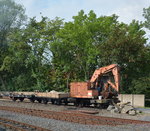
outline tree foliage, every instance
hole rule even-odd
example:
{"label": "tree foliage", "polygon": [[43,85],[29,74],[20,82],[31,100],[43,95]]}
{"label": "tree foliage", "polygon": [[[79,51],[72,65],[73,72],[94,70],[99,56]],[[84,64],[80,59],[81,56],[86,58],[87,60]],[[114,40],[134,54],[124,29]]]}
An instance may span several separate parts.
{"label": "tree foliage", "polygon": [[54,64],[57,71],[63,73],[62,77],[66,75],[66,82],[75,81],[84,81],[89,80],[93,73],[95,69],[109,64],[116,63],[120,65],[122,72],[122,85],[121,92],[131,92],[132,88],[130,87],[133,80],[140,77],[145,74],[147,70],[145,65],[148,65],[147,56],[148,51],[144,44],[147,42],[144,36],[146,32],[142,28],[143,26],[139,22],[134,20],[129,25],[122,23],[117,22],[117,16],[114,15],[110,16],[105,16],[97,17],[93,11],[90,11],[88,15],[84,14],[84,11],[81,10],[78,15],[73,17],[73,22],[69,22],[65,23],[64,28],[60,30],[57,34],[58,40],[52,44],[51,50],[53,55],[52,63]]}
{"label": "tree foliage", "polygon": [[[23,25],[23,23],[25,20],[26,19],[25,10],[21,5],[17,4],[12,0],[1,0],[0,3],[0,84],[2,88],[2,89],[6,89],[6,86],[8,82],[5,82],[9,79],[10,75],[7,71],[8,70],[10,70],[11,67],[9,66],[13,63],[13,59],[10,58],[9,49],[9,44],[10,39],[8,39],[9,34],[13,33]],[[6,69],[7,67],[7,70]]]}
{"label": "tree foliage", "polygon": [[[42,20],[38,22],[34,18],[30,19],[29,23],[26,26],[26,28],[19,30],[14,34],[9,35],[10,43],[9,50],[10,54],[9,58],[14,62],[10,64],[6,64],[9,66],[4,66],[7,71],[11,74],[11,73],[15,72],[15,76],[12,80],[12,82],[11,86],[15,87],[15,89],[24,90],[46,90],[49,76],[48,74],[51,68],[50,51],[50,46],[52,41],[54,41],[55,37],[55,32],[58,30],[62,23],[62,20],[59,20],[59,18],[55,18],[57,19],[51,21],[47,18],[42,16]],[[16,81],[16,83],[13,82]]]}
{"label": "tree foliage", "polygon": [[147,27],[150,31],[150,7],[146,8],[144,8],[143,11],[143,15],[145,19],[145,24],[144,22],[146,29]]}
{"label": "tree foliage", "polygon": [[[23,8],[15,3],[11,0],[8,1],[11,2],[20,9],[20,13],[15,18],[13,22],[9,21],[11,25],[7,31],[8,32],[5,37],[7,41],[7,50],[3,51],[1,46],[0,50],[5,52],[5,55],[0,55],[0,86],[3,87],[5,86],[7,90],[18,90],[22,91],[41,90],[41,91],[50,90],[66,91],[69,87],[69,83],[73,81],[88,81],[92,75],[95,69],[114,63],[120,65],[121,69],[121,93],[144,93],[149,90],[149,80],[150,72],[149,68],[150,62],[150,49],[149,45],[146,45],[145,31],[143,29],[144,24],[135,20],[134,20],[129,24],[122,23],[118,21],[118,16],[114,15],[97,17],[95,13],[91,11],[86,15],[82,9],[76,16],[73,16],[73,20],[64,23],[62,19],[56,17],[53,21],[45,17],[41,17],[41,21],[37,21],[35,17],[30,19],[28,23],[21,29],[19,25],[18,18],[22,21],[24,17]],[[148,22],[148,9],[145,9],[144,15]],[[146,97],[148,97],[150,93],[146,93]],[[2,29],[0,33],[5,33]]]}
{"label": "tree foliage", "polygon": [[4,48],[3,49],[7,47],[7,39],[8,33],[9,33],[15,29],[15,28],[19,28],[22,24],[24,21],[26,17],[24,14],[25,12],[24,8],[20,5],[15,3],[13,0],[1,0],[0,3],[0,46]]}

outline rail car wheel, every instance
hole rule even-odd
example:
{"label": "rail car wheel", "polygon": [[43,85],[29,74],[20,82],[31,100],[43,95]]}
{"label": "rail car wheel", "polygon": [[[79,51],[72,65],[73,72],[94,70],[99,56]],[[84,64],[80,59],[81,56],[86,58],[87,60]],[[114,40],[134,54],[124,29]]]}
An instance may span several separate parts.
{"label": "rail car wheel", "polygon": [[55,104],[55,100],[52,99],[51,102],[53,104]]}
{"label": "rail car wheel", "polygon": [[64,101],[65,105],[68,105],[68,102],[66,98]]}
{"label": "rail car wheel", "polygon": [[87,105],[86,101],[82,100],[79,102],[79,107],[81,108],[86,106]]}
{"label": "rail car wheel", "polygon": [[30,95],[32,96],[28,99],[30,99],[30,102],[34,103],[35,101],[35,96],[34,95]]}
{"label": "rail car wheel", "polygon": [[74,106],[78,107],[79,105],[79,104],[76,100],[74,103]]}
{"label": "rail car wheel", "polygon": [[57,105],[61,105],[61,100],[59,98],[56,102]]}
{"label": "rail car wheel", "polygon": [[11,99],[15,102],[17,99],[18,98],[14,97]]}
{"label": "rail car wheel", "polygon": [[19,98],[20,102],[23,102],[24,98]]}
{"label": "rail car wheel", "polygon": [[46,100],[45,98],[43,101],[44,104],[47,104],[48,102],[47,98]]}
{"label": "rail car wheel", "polygon": [[99,105],[96,103],[94,103],[94,108],[98,108]]}
{"label": "rail car wheel", "polygon": [[41,103],[43,101],[40,99],[36,101],[40,102],[38,103]]}
{"label": "rail car wheel", "polygon": [[105,109],[110,105],[107,103],[102,103],[101,106],[104,110]]}
{"label": "rail car wheel", "polygon": [[103,109],[102,104],[100,103],[96,103],[95,102],[94,107],[99,109]]}
{"label": "rail car wheel", "polygon": [[30,102],[34,103],[35,101],[36,100],[32,98],[31,100],[30,98]]}

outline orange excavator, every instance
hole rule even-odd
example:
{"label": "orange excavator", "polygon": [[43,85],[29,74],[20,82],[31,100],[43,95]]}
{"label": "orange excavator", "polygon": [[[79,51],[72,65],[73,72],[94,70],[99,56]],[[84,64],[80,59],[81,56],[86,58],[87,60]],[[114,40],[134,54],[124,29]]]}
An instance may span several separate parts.
{"label": "orange excavator", "polygon": [[[90,80],[91,86],[92,87],[99,89],[97,90],[100,92],[97,94],[101,95],[105,98],[107,98],[117,94],[119,92],[120,78],[119,70],[120,70],[119,66],[116,64],[112,64],[110,65],[96,69]],[[100,89],[97,88],[102,88]]]}
{"label": "orange excavator", "polygon": [[102,96],[101,97],[106,99],[108,98],[110,99],[115,96],[116,96],[119,90],[120,80],[120,76],[119,71],[120,69],[118,65],[116,64],[112,64],[110,65],[96,69],[91,78],[90,81],[86,82],[72,82],[70,85],[70,96],[74,98],[98,98],[98,96]]}

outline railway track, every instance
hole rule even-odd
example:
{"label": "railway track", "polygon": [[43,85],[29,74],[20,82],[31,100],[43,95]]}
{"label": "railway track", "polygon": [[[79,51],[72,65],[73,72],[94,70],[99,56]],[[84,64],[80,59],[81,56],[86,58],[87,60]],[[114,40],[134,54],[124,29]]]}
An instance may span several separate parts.
{"label": "railway track", "polygon": [[35,126],[20,122],[8,119],[4,118],[1,118],[0,116],[0,125],[4,127],[5,129],[9,129],[13,131],[52,131],[50,130],[39,127]]}
{"label": "railway track", "polygon": [[82,113],[71,111],[63,111],[55,112],[57,111],[40,110],[35,109],[21,108],[17,107],[13,108],[11,108],[7,106],[0,106],[0,110],[10,111],[12,112],[19,113],[27,115],[35,116],[45,118],[58,120],[70,122],[82,124],[89,125],[106,125],[115,126],[119,125],[136,124],[149,124],[150,126],[150,122],[148,121],[133,120],[129,119],[114,118],[110,117],[96,116],[89,114]]}

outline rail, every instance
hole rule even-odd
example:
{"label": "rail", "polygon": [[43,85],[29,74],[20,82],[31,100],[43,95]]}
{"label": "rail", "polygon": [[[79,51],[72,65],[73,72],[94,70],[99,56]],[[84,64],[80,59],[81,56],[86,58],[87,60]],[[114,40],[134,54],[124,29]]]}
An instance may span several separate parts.
{"label": "rail", "polygon": [[133,120],[129,119],[116,118],[100,116],[97,116],[89,114],[82,113],[71,111],[63,111],[55,112],[57,111],[40,110],[35,109],[21,108],[18,107],[12,108],[5,106],[0,106],[0,110],[2,110],[14,112],[28,115],[40,117],[45,118],[58,120],[70,122],[82,124],[89,125],[106,125],[115,126],[119,125],[136,124],[150,124],[150,122],[148,121]]}
{"label": "rail", "polygon": [[24,123],[12,120],[4,118],[1,118],[0,116],[0,125],[6,128],[7,129],[15,130],[16,131],[52,131],[50,130],[39,127]]}

